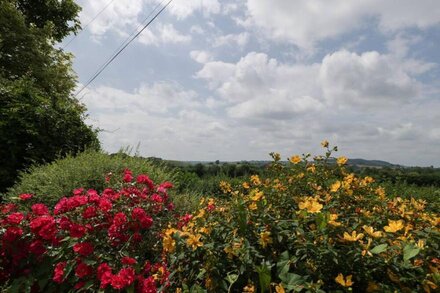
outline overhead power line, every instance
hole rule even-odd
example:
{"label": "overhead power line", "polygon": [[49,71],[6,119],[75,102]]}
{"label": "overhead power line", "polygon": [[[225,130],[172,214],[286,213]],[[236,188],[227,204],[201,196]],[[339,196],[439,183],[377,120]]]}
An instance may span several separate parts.
{"label": "overhead power line", "polygon": [[101,15],[115,0],[112,0],[106,4],[89,22],[83,27],[79,33],[74,35],[62,48],[63,50],[68,47],[75,38],[82,32]]}
{"label": "overhead power line", "polygon": [[[169,0],[154,16],[151,20],[149,20],[139,31],[140,26],[122,43],[116,51],[95,73],[86,83],[74,96],[75,98],[94,81],[123,51],[126,48],[146,29],[165,9],[173,0]],[[147,21],[148,19],[161,4],[165,2],[165,0],[161,1],[144,20],[143,22]]]}

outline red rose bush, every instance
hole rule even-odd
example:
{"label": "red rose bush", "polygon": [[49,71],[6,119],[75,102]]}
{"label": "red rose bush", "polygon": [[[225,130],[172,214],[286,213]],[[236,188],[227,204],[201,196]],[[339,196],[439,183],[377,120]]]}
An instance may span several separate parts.
{"label": "red rose bush", "polygon": [[154,292],[167,287],[169,274],[167,264],[161,257],[161,232],[167,225],[168,221],[172,216],[173,205],[167,192],[173,185],[168,182],[157,185],[146,175],[140,175],[135,178],[130,170],[125,170],[118,188],[107,188],[100,195],[96,190],[75,189],[71,197],[64,197],[51,209],[30,194],[23,194],[18,197],[20,204],[9,203],[0,206],[0,283],[5,285],[4,289],[23,291],[30,290],[34,292],[103,291],[125,290],[133,292]]}

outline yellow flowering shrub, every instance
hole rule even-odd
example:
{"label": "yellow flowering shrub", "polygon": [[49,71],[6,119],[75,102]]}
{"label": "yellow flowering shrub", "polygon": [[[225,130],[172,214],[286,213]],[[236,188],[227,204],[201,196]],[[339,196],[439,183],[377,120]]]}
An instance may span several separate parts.
{"label": "yellow flowering shrub", "polygon": [[201,201],[199,210],[190,215],[185,215],[162,233],[164,254],[173,270],[170,287],[187,292],[326,292],[330,291],[379,292],[437,292],[440,287],[440,218],[439,213],[428,208],[430,203],[411,198],[402,198],[397,195],[390,195],[370,177],[361,178],[346,170],[347,157],[340,157],[336,160],[331,156],[337,147],[331,148],[325,140],[321,145],[326,149],[325,156],[291,156],[286,163],[281,161],[278,153],[272,153],[273,161],[268,178],[253,176],[236,186],[223,181],[221,188],[226,195],[220,199],[205,199]]}

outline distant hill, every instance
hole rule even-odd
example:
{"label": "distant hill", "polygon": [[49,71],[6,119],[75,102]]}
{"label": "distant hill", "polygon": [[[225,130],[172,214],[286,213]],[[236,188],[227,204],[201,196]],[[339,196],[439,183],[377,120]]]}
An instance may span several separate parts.
{"label": "distant hill", "polygon": [[[204,165],[221,164],[219,165],[228,164],[248,164],[258,166],[263,166],[268,164],[273,161],[263,160],[239,161],[221,161],[216,163],[215,161],[183,161],[167,160],[163,160],[173,165],[178,166],[193,165],[200,164]],[[390,163],[385,161],[379,160],[369,160],[358,158],[353,159],[349,159],[347,164],[352,167],[359,168],[382,168],[386,167],[391,168],[401,168],[405,166]],[[330,162],[335,162],[335,160],[330,160]]]}
{"label": "distant hill", "polygon": [[363,167],[372,167],[381,168],[385,167],[394,168],[398,168],[403,167],[403,166],[390,163],[385,161],[379,160],[369,160],[357,158],[353,159],[349,159],[348,161],[348,165],[352,166]]}

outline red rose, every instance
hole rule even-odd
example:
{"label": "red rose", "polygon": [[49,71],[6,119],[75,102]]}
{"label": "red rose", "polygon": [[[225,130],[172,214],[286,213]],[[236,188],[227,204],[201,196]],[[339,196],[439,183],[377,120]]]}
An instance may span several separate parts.
{"label": "red rose", "polygon": [[153,181],[146,175],[142,174],[138,176],[136,181],[140,184],[146,184],[150,190],[153,190],[154,186],[154,185]]}
{"label": "red rose", "polygon": [[147,215],[144,209],[140,208],[141,207],[138,207],[134,208],[131,214],[132,218],[135,220],[139,220],[144,217],[147,216]]}
{"label": "red rose", "polygon": [[127,265],[133,265],[137,263],[137,261],[133,258],[126,256],[121,259],[121,263]]}
{"label": "red rose", "polygon": [[30,222],[30,226],[31,230],[34,234],[38,235],[44,239],[49,240],[53,239],[54,238],[57,231],[54,218],[48,215],[44,215],[35,218]]}
{"label": "red rose", "polygon": [[132,181],[133,179],[132,173],[129,169],[125,169],[124,171],[123,180],[124,182],[128,183]]}
{"label": "red rose", "polygon": [[49,211],[46,205],[39,203],[37,204],[32,205],[32,212],[37,215],[41,216],[44,215],[49,214]]}
{"label": "red rose", "polygon": [[135,277],[135,272],[133,268],[131,267],[127,267],[129,268],[122,268],[118,274],[119,275],[125,280],[126,287],[127,286],[131,285],[134,281]]}
{"label": "red rose", "polygon": [[117,227],[123,226],[123,225],[127,223],[127,219],[125,214],[122,212],[118,212],[120,213],[116,213],[113,220],[113,224]]}
{"label": "red rose", "polygon": [[86,233],[86,228],[83,226],[78,224],[72,223],[69,230],[70,236],[74,238],[79,238],[83,237]]}
{"label": "red rose", "polygon": [[60,262],[56,264],[54,271],[53,281],[57,283],[62,283],[63,281],[64,274],[64,270],[66,266],[66,262]]}
{"label": "red rose", "polygon": [[31,194],[23,194],[19,195],[19,198],[22,200],[28,200],[32,198],[34,196]]}
{"label": "red rose", "polygon": [[106,271],[101,275],[100,280],[101,283],[100,286],[101,289],[105,289],[112,281],[113,275],[111,272],[112,271]]}
{"label": "red rose", "polygon": [[123,289],[126,285],[126,281],[125,280],[121,275],[117,274],[118,275],[113,275],[111,281],[111,286],[115,289],[119,290]]}
{"label": "red rose", "polygon": [[105,198],[101,198],[99,202],[99,209],[103,211],[103,212],[107,212],[112,209],[112,205],[111,201]]}
{"label": "red rose", "polygon": [[73,189],[73,193],[75,196],[82,195],[84,191],[84,188],[79,188],[74,190]]}
{"label": "red rose", "polygon": [[7,218],[7,222],[10,224],[20,224],[23,219],[24,219],[24,215],[21,213],[17,212],[17,213],[10,214]]}
{"label": "red rose", "polygon": [[151,200],[158,203],[162,203],[164,201],[162,197],[161,196],[157,194],[153,194],[151,197]]}
{"label": "red rose", "polygon": [[87,219],[95,217],[97,214],[97,210],[94,206],[90,206],[88,207],[84,210],[82,214],[83,218]]}
{"label": "red rose", "polygon": [[83,281],[78,282],[76,285],[75,283],[74,289],[78,290],[82,288],[83,288],[86,283]]}
{"label": "red rose", "polygon": [[84,243],[76,243],[73,247],[74,252],[79,254],[83,256],[87,256],[93,253],[94,249],[93,245],[87,242],[82,242]]}
{"label": "red rose", "polygon": [[153,223],[153,219],[149,216],[146,216],[142,218],[141,217],[140,221],[142,228],[147,229],[151,227]]}
{"label": "red rose", "polygon": [[10,213],[11,212],[16,210],[16,205],[11,203],[11,204],[0,205],[1,211],[1,213],[6,214]]}
{"label": "red rose", "polygon": [[29,251],[35,255],[41,255],[45,253],[46,251],[46,249],[43,244],[42,241],[38,240],[35,240],[30,244]]}
{"label": "red rose", "polygon": [[157,291],[156,285],[153,277],[151,275],[150,277],[144,280],[142,284],[142,288],[140,292],[145,293],[156,293]]}
{"label": "red rose", "polygon": [[98,266],[97,271],[97,275],[98,279],[101,279],[103,275],[106,272],[110,272],[110,274],[112,270],[110,266],[106,263],[102,263]]}
{"label": "red rose", "polygon": [[23,231],[21,228],[15,227],[8,227],[6,230],[6,231],[3,236],[3,240],[6,242],[12,242],[23,235]]}
{"label": "red rose", "polygon": [[75,271],[75,275],[79,278],[83,278],[87,276],[92,274],[92,267],[91,267],[86,264],[82,262],[80,262],[76,267]]}

